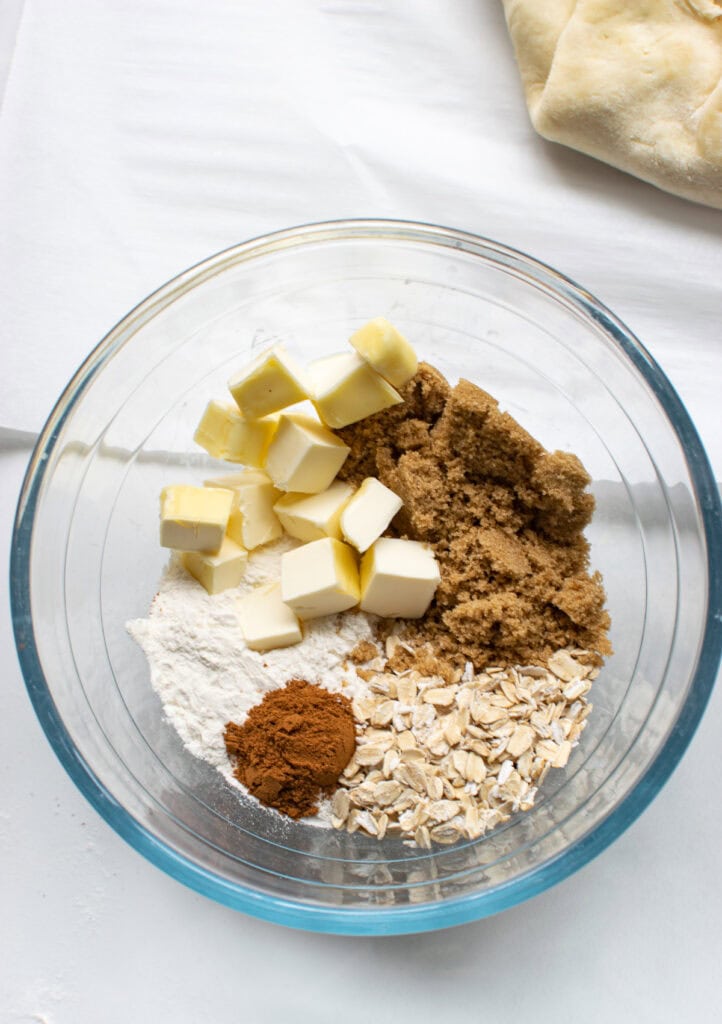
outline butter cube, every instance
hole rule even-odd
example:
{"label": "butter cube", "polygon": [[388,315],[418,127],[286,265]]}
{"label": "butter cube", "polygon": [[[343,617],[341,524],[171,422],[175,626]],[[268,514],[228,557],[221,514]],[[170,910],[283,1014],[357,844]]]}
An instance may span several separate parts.
{"label": "butter cube", "polygon": [[310,495],[306,494],[290,493],[283,496],[274,504],[274,510],[287,534],[307,542],[328,536],[341,540],[340,520],[343,509],[353,493],[353,486],[339,481],[334,481],[325,491]]}
{"label": "butter cube", "polygon": [[277,412],[269,415],[265,420],[274,422],[277,429],[281,415],[290,416],[301,416],[312,419],[316,423],[321,424],[320,418],[310,399],[284,408],[282,412]]}
{"label": "butter cube", "polygon": [[262,466],[268,446],[277,428],[277,421],[273,419],[247,420],[239,413],[238,409],[230,404],[211,400],[208,404],[194,435],[194,440],[213,457],[256,467]]}
{"label": "butter cube", "polygon": [[260,470],[248,469],[238,473],[211,479],[205,481],[205,486],[226,488],[233,492],[233,503],[227,526],[227,535],[248,551],[277,539],[282,535],[283,529],[273,507],[280,495],[268,476]]}
{"label": "butter cube", "polygon": [[298,619],[291,609],[282,601],[280,583],[272,583],[255,589],[238,600],[238,616],[241,629],[247,647],[253,650],[262,651],[294,645],[302,641],[302,632]]}
{"label": "butter cube", "polygon": [[324,538],[304,545],[281,555],[281,592],[283,601],[303,620],[309,619],[344,611],[356,605],[359,599],[359,577],[356,556],[351,548],[335,538]]}
{"label": "butter cube", "polygon": [[160,542],[162,546],[187,551],[218,551],[223,541],[233,501],[233,494],[230,490],[219,488],[213,489],[183,485],[165,487],[161,493]]}
{"label": "butter cube", "polygon": [[402,402],[402,398],[395,389],[355,352],[334,355],[317,360],[309,366],[309,376],[313,403],[323,422],[333,428],[339,428],[365,418],[386,408]]}
{"label": "butter cube", "polygon": [[341,529],[344,539],[353,545],[358,551],[363,553],[381,536],[403,504],[401,498],[375,478],[371,477],[365,479],[343,510],[340,519]]}
{"label": "butter cube", "polygon": [[427,610],[440,580],[439,568],[431,548],[423,543],[403,539],[381,538],[363,556],[361,564],[361,609],[383,617],[420,618]]}
{"label": "butter cube", "polygon": [[247,551],[228,537],[225,537],[217,553],[189,551],[181,553],[181,561],[186,570],[212,595],[238,586],[245,571],[247,563]]}
{"label": "butter cube", "polygon": [[296,415],[290,416],[282,415],[275,435],[267,452],[265,470],[279,490],[307,493],[319,493],[329,486],[344,462],[350,449],[328,430],[310,418]]}
{"label": "butter cube", "polygon": [[282,346],[276,346],[263,353],[241,372],[229,380],[228,387],[242,414],[249,419],[262,417],[308,398],[308,390],[304,382],[302,372],[295,362],[285,351]]}
{"label": "butter cube", "polygon": [[368,322],[351,336],[350,343],[363,358],[369,363],[371,367],[392,385],[399,387],[408,382],[416,373],[418,365],[416,353],[406,338],[385,318],[379,317]]}

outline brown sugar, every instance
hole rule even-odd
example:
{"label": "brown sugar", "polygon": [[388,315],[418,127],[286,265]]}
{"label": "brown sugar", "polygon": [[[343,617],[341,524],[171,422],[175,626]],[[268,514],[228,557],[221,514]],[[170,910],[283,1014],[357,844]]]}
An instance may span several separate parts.
{"label": "brown sugar", "polygon": [[609,625],[601,576],[589,573],[589,548],[582,532],[591,519],[595,501],[587,489],[590,479],[579,459],[571,453],[548,452],[507,413],[501,411],[493,397],[465,379],[452,388],[438,371],[422,362],[415,377],[401,389],[405,402],[338,432],[351,451],[339,477],[358,484],[365,476],[376,476],[402,498],[404,506],[392,522],[391,534],[428,542],[434,548],[442,578],[433,603],[423,619],[405,624],[405,639],[421,644],[430,640],[438,654],[453,661],[471,660],[477,669],[493,664],[540,663],[561,647],[578,647],[605,655],[612,651],[607,636]]}
{"label": "brown sugar", "polygon": [[349,660],[355,664],[363,664],[371,660],[380,654],[379,650],[375,643],[369,640],[363,640],[358,642],[349,654]]}
{"label": "brown sugar", "polygon": [[234,774],[258,800],[294,818],[315,814],[320,795],[332,791],[355,750],[354,720],[350,701],[342,695],[334,694],[301,680],[291,680],[284,688],[266,693],[262,703],[252,709],[242,726],[230,721],[226,726],[224,740],[229,757],[234,765]]}

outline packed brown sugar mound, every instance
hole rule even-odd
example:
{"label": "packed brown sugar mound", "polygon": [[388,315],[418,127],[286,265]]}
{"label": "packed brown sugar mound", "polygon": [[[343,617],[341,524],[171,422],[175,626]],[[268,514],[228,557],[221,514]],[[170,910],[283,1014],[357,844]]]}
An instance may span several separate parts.
{"label": "packed brown sugar mound", "polygon": [[454,661],[471,660],[477,669],[494,664],[542,663],[559,648],[576,647],[606,655],[611,652],[601,575],[589,573],[588,545],[582,532],[591,519],[595,501],[586,489],[591,480],[578,458],[570,453],[548,452],[507,413],[501,412],[494,398],[465,379],[452,388],[438,370],[422,362],[415,377],[401,391],[404,403],[337,432],[352,450],[339,476],[354,483],[375,475],[403,499],[404,506],[392,523],[392,532],[431,544],[439,562],[442,578],[433,604],[422,620],[406,625],[406,639],[432,643],[438,653]]}

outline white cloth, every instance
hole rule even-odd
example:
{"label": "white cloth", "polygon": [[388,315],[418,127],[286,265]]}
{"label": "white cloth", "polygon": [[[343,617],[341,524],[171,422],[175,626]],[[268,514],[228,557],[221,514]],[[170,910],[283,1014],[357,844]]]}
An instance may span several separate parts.
{"label": "white cloth", "polygon": [[[497,1],[360,0],[336,18],[301,0],[314,34],[322,21],[336,39],[335,69],[374,47],[368,82],[357,72],[355,88],[380,91],[387,75],[406,82],[402,96],[388,95],[389,116],[405,125],[400,106],[417,114],[392,150],[383,109],[376,147],[369,123],[363,153],[346,149],[324,168],[337,143],[311,129],[304,152],[319,148],[315,183],[298,174],[272,124],[288,125],[289,97],[262,137],[248,135],[255,121],[244,107],[236,116],[232,150],[239,179],[205,165],[217,202],[204,201],[200,184],[188,175],[192,155],[203,154],[188,125],[185,150],[175,147],[189,185],[189,200],[171,205],[159,179],[150,197],[148,178],[130,180],[119,170],[106,189],[103,215],[113,232],[93,228],[94,209],[72,200],[76,231],[60,234],[71,183],[88,182],[96,171],[70,156],[87,150],[69,115],[83,82],[69,88],[98,39],[85,22],[90,4],[28,1],[6,112],[0,116],[0,287],[2,291],[0,422],[37,429],[56,393],[90,345],[142,293],[206,252],[265,228],[340,213],[418,216],[480,230],[531,249],[592,287],[640,332],[683,392],[710,443],[718,433],[719,216],[695,209],[576,155],[548,147],[531,133]],[[701,782],[722,769],[722,690],[718,687],[687,755],[654,804],[602,857],[532,902],[464,928],[396,939],[339,939],[285,930],[229,911],[172,881],[131,849],[94,813],[61,768],[34,716],[12,657],[3,677],[0,879],[5,942],[0,1019],[124,1023],[130,1018],[187,1023],[219,1019],[242,999],[244,1020],[286,1024],[307,1005],[321,1024],[337,1018],[340,1005],[346,1024],[420,1019],[505,1020],[510,1014],[556,1024],[560,1004],[583,1007],[585,1024],[717,1019],[722,821]],[[0,577],[7,579],[10,525],[28,451],[4,439],[0,428]],[[680,274],[696,266],[697,303],[666,293],[679,249],[685,252]],[[270,0],[236,0],[255,36]],[[0,595],[0,651],[13,649],[6,587]],[[175,38],[184,17],[180,1],[164,8]],[[61,256],[69,243],[89,250],[77,268]],[[51,128],[60,105],[71,135],[66,144]],[[155,27],[167,74],[182,75]],[[638,264],[649,234],[666,244]],[[399,29],[402,6],[415,27],[405,43]],[[121,962],[123,999],[107,999]],[[430,68],[420,64],[422,44],[437,54]],[[268,21],[265,59],[272,59],[273,20]],[[155,143],[170,167],[168,135]],[[483,1010],[469,1003],[473,991],[483,993]],[[6,0],[0,0],[0,36],[5,29]],[[387,55],[402,50],[402,72]],[[138,32],[152,31],[137,11]],[[195,5],[212,20],[211,2]],[[132,230],[122,216],[134,211]],[[78,300],[86,289],[92,306]],[[327,0],[325,12],[342,7]]]}
{"label": "white cloth", "polygon": [[174,274],[210,253],[263,232],[307,221],[350,216],[383,216],[426,220],[478,232],[527,251],[567,273],[600,297],[640,335],[680,390],[722,472],[722,441],[718,440],[716,402],[722,367],[719,331],[722,214],[693,206],[580,155],[560,150],[538,138],[530,127],[499,0],[266,0],[262,3],[184,0],[26,0],[0,122],[0,306],[4,314],[0,387],[0,426],[30,431],[39,429],[58,393],[86,353],[131,306]]}

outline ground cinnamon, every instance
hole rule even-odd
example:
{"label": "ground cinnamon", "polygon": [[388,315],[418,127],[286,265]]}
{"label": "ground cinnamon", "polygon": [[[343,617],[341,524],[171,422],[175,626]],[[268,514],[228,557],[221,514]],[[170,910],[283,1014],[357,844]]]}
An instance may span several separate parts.
{"label": "ground cinnamon", "polygon": [[[439,371],[422,362],[416,376],[401,389],[404,403],[338,431],[351,450],[339,476],[357,485],[366,476],[376,476],[402,498],[404,506],[392,523],[391,533],[431,544],[441,569],[441,583],[429,612],[419,621],[406,624],[404,636],[417,645],[430,641],[440,657],[459,662],[469,659],[477,669],[492,664],[543,663],[553,651],[571,646],[606,654],[611,650],[607,634],[609,622],[601,576],[589,573],[589,550],[583,532],[593,513],[594,499],[587,489],[590,479],[579,459],[571,453],[548,452],[483,390],[464,379],[452,389]],[[401,670],[405,656],[410,664],[414,657],[400,648],[394,668]]]}
{"label": "ground cinnamon", "polygon": [[355,750],[354,720],[350,702],[346,697],[328,692],[303,680],[295,679],[281,689],[268,692],[261,703],[252,709],[242,726],[229,721],[224,738],[228,754],[234,766],[234,774],[258,800],[293,818],[316,814],[318,800],[324,792],[331,792]]}

